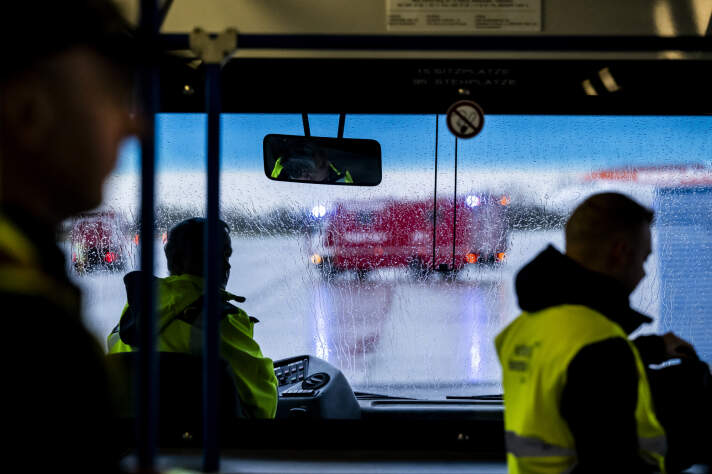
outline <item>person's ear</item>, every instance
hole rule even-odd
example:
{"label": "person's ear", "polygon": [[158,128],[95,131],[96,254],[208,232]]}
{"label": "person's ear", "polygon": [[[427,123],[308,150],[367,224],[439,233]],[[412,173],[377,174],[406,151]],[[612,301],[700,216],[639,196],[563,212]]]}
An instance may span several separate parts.
{"label": "person's ear", "polygon": [[5,126],[16,148],[20,151],[35,153],[48,146],[48,140],[53,130],[56,114],[55,106],[48,89],[39,81],[32,78],[26,81],[13,83],[5,92],[3,110]]}

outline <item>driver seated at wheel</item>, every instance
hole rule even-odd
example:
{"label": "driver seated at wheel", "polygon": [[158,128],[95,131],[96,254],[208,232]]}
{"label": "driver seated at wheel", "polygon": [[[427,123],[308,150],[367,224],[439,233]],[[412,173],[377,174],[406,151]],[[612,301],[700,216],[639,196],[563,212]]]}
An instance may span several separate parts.
{"label": "driver seated at wheel", "polygon": [[[165,278],[156,278],[156,312],[158,332],[157,351],[202,355],[203,300],[204,274],[203,243],[206,221],[201,218],[192,218],[181,222],[171,229],[164,248],[170,276]],[[220,221],[224,237],[224,253],[221,285],[222,309],[220,328],[221,339],[220,353],[234,371],[237,391],[246,416],[250,418],[275,418],[278,397],[277,390],[278,385],[271,358],[264,357],[258,344],[253,337],[254,324],[259,322],[231,302],[244,302],[245,298],[233,294],[225,290],[231,267],[229,261],[232,251],[227,223]],[[137,334],[139,301],[138,296],[140,272],[134,271],[124,277],[128,301],[123,310],[120,321],[108,337],[109,353],[130,352],[138,349],[138,338]]]}
{"label": "driver seated at wheel", "polygon": [[292,155],[285,158],[279,157],[276,162],[270,177],[277,179],[292,179],[324,183],[332,183],[353,184],[354,181],[349,170],[342,172],[330,161],[327,158],[326,150],[317,147],[315,150],[307,149],[305,151],[308,156],[304,156]]}

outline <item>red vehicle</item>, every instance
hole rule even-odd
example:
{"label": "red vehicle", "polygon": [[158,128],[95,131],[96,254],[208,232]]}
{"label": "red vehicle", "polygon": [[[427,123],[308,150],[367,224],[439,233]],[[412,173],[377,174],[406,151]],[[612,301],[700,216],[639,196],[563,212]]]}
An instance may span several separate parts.
{"label": "red vehicle", "polygon": [[74,269],[81,274],[98,270],[121,271],[125,269],[127,258],[128,243],[124,237],[126,233],[126,224],[112,210],[85,214],[75,220],[71,232],[72,260]]}
{"label": "red vehicle", "polygon": [[[433,201],[386,201],[362,203],[338,203],[332,212],[327,212],[323,206],[316,206],[313,216],[327,220],[312,245],[311,262],[320,267],[325,277],[343,270],[355,270],[360,277],[370,270],[385,267],[406,267],[419,277],[425,276],[433,269],[453,274],[468,264],[496,263],[504,260],[508,242],[508,230],[506,211],[509,201],[508,196],[478,195],[473,194],[458,199],[456,208],[450,199],[439,199],[436,204],[435,258],[433,260]],[[453,233],[456,237],[453,261]],[[454,226],[455,211],[458,217]]]}

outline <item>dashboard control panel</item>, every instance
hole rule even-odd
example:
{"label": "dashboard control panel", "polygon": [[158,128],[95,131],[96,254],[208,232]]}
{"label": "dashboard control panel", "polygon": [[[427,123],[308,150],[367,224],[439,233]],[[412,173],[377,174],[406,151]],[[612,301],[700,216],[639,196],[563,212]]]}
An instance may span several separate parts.
{"label": "dashboard control panel", "polygon": [[329,419],[358,419],[362,416],[360,406],[346,378],[341,371],[324,360],[311,356],[305,355],[274,361],[274,369],[278,382],[278,398],[277,418],[292,418],[299,417]]}
{"label": "dashboard control panel", "polygon": [[289,362],[285,365],[278,367],[276,362],[274,371],[280,387],[293,384],[299,382],[301,382],[305,379],[308,367],[308,358]]}
{"label": "dashboard control panel", "polygon": [[294,385],[294,386],[284,391],[279,395],[282,397],[312,397],[316,395],[316,390],[306,389],[302,388],[301,385]]}

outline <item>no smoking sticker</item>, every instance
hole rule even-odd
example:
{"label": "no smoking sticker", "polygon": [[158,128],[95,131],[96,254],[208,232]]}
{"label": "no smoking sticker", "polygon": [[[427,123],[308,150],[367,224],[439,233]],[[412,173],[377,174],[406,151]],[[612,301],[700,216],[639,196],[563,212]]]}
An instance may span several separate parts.
{"label": "no smoking sticker", "polygon": [[447,112],[447,125],[450,131],[457,137],[463,139],[469,139],[479,134],[483,127],[484,123],[484,114],[482,109],[479,105],[472,101],[463,100],[457,102],[450,107]]}

